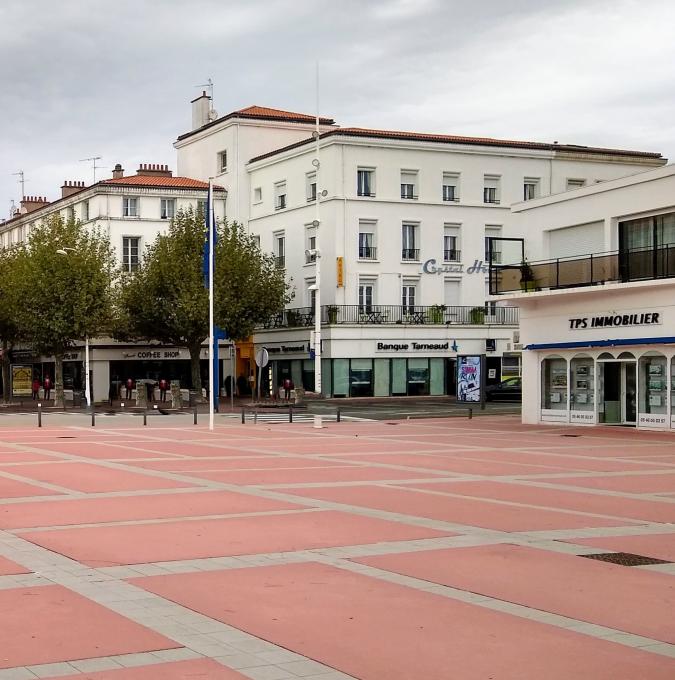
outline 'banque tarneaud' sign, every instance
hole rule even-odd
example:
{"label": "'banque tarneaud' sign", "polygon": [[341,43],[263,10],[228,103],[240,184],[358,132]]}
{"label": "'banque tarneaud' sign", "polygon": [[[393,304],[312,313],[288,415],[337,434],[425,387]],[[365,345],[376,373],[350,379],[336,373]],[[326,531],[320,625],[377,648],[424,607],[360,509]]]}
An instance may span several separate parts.
{"label": "'banque tarneaud' sign", "polygon": [[474,263],[465,269],[463,263],[449,263],[437,264],[437,260],[433,258],[424,262],[422,266],[422,273],[429,274],[436,274],[438,275],[452,273],[483,274],[489,274],[489,265],[482,260],[474,260]]}

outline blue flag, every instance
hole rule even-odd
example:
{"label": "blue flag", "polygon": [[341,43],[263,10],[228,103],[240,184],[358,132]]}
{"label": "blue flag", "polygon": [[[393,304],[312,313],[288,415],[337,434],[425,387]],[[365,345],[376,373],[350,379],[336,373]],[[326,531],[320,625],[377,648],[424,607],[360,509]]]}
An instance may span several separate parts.
{"label": "blue flag", "polygon": [[203,265],[204,285],[208,290],[209,284],[209,274],[211,263],[211,253],[215,252],[215,248],[217,239],[216,226],[216,221],[213,198],[212,186],[210,183],[204,212],[205,220],[205,243],[203,253]]}

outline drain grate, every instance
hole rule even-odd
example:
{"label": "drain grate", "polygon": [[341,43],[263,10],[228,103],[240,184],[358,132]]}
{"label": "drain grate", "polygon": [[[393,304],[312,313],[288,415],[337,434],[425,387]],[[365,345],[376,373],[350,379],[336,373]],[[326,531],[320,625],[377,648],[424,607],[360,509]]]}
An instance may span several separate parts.
{"label": "drain grate", "polygon": [[575,434],[563,434],[560,436],[565,437],[572,437],[577,438],[575,437],[580,437],[583,435]]}
{"label": "drain grate", "polygon": [[607,562],[624,566],[637,566],[659,564],[667,564],[672,563],[667,560],[663,560],[629,553],[619,552],[614,553],[606,553],[579,555],[582,557]]}

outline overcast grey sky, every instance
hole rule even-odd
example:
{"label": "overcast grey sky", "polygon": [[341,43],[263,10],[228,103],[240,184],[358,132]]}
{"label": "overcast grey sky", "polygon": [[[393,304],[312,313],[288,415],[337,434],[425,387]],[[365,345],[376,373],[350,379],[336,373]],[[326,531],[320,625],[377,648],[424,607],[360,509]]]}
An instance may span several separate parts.
{"label": "overcast grey sky", "polygon": [[675,2],[668,0],[285,0],[0,0],[0,85],[0,218],[8,215],[10,199],[20,200],[20,189],[11,173],[23,168],[27,177],[26,193],[58,198],[63,179],[91,181],[91,169],[78,159],[101,154],[105,177],[117,161],[132,172],[140,162],[166,163],[175,168],[174,138],[190,128],[190,102],[210,76],[215,82],[215,107],[220,114],[252,104],[314,113],[314,70],[317,57],[321,64],[321,110],[341,124],[611,146],[661,152],[675,161],[675,90],[673,86]]}

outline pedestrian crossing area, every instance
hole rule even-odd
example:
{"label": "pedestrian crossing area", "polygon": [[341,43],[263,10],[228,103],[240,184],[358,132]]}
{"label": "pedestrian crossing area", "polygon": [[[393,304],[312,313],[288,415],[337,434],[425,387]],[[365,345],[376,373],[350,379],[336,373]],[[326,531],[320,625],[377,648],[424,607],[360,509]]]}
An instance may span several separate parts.
{"label": "pedestrian crossing area", "polygon": [[[289,415],[288,411],[279,410],[281,411],[260,411],[256,413],[253,411],[247,411],[245,418],[246,423],[289,423]],[[292,418],[293,423],[313,423],[315,414],[303,412],[299,412],[293,411]],[[371,422],[372,419],[341,415],[341,421],[358,422]],[[218,418],[241,421],[241,413],[227,413],[225,414],[218,414]],[[337,416],[334,412],[333,414],[320,414],[323,422],[337,422]]]}

